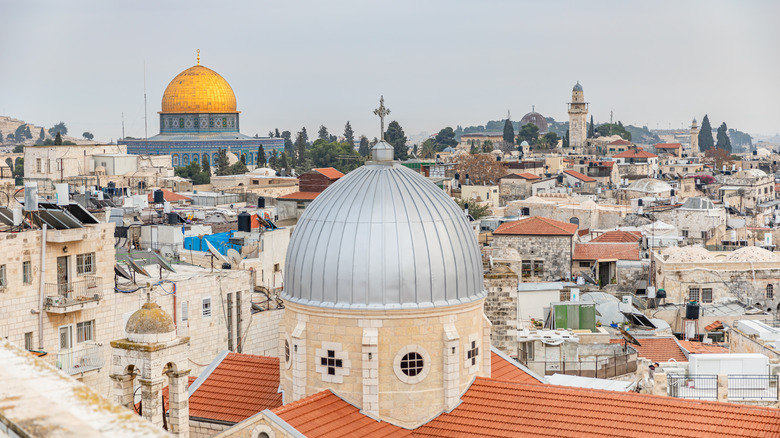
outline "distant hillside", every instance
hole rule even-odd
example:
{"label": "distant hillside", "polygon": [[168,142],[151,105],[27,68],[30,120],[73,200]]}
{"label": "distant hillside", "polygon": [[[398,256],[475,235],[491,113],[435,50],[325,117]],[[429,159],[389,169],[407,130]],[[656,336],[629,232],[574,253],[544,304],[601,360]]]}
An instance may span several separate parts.
{"label": "distant hillside", "polygon": [[[8,116],[0,116],[0,146],[7,146],[5,147],[20,145],[30,146],[40,142],[41,136],[41,130],[43,129],[44,136],[43,140],[53,140],[53,136],[49,134],[48,128]],[[81,137],[76,137],[65,135],[62,141],[70,141],[77,144],[96,144],[99,142],[87,140]],[[21,141],[15,138],[15,134],[21,125],[24,132],[30,132]]]}

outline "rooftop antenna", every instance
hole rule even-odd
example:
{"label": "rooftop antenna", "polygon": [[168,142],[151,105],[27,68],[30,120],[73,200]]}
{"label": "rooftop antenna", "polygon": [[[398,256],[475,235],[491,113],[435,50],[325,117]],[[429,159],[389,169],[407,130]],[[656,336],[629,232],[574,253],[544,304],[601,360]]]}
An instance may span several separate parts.
{"label": "rooftop antenna", "polygon": [[147,118],[147,95],[146,88],[145,65],[145,60],[143,65],[144,73],[144,121],[145,139],[146,153],[149,154],[148,141]]}
{"label": "rooftop antenna", "polygon": [[532,105],[532,112],[535,112],[535,105]]}
{"label": "rooftop antenna", "polygon": [[610,114],[610,124],[613,124],[613,112],[611,109]]}
{"label": "rooftop antenna", "polygon": [[508,108],[507,113],[507,120],[511,120],[510,110]]}
{"label": "rooftop antenna", "polygon": [[374,110],[374,114],[380,116],[380,124],[381,130],[380,137],[380,141],[384,141],[385,130],[384,127],[384,118],[390,114],[390,110],[384,106],[384,99],[382,94],[380,101],[380,107]]}
{"label": "rooftop antenna", "polygon": [[124,122],[124,114],[122,111],[121,115],[122,127],[122,137],[124,140],[125,135]]}

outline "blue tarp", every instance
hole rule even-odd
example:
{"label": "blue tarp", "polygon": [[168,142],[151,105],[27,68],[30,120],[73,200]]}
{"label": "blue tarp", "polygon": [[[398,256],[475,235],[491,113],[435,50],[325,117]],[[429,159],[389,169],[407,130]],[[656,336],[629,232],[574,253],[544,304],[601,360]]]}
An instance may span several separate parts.
{"label": "blue tarp", "polygon": [[208,252],[208,247],[205,241],[209,242],[217,249],[219,253],[226,256],[228,248],[232,248],[241,253],[241,246],[236,244],[229,243],[229,240],[233,235],[235,231],[230,231],[228,232],[220,233],[204,236],[202,239],[197,236],[185,237],[184,242],[184,248],[190,250]]}

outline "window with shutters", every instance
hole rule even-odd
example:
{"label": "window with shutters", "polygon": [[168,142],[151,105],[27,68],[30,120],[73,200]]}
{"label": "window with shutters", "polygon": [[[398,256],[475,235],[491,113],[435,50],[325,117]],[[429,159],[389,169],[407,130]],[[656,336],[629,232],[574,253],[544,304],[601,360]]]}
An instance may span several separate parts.
{"label": "window with shutters", "polygon": [[208,318],[212,316],[212,314],[211,297],[204,297],[202,300],[202,317],[204,318]]}

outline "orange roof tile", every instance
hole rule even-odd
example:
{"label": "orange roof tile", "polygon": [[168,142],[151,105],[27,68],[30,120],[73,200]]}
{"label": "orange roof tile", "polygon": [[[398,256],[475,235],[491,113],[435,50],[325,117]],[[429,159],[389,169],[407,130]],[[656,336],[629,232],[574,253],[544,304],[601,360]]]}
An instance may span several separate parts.
{"label": "orange roof tile", "polygon": [[491,350],[491,378],[493,379],[523,383],[528,383],[539,384],[546,383],[537,376],[518,362],[492,347]]}
{"label": "orange roof tile", "polygon": [[449,413],[445,413],[414,430],[414,437],[645,437],[673,437],[678,438],[710,436],[734,438],[780,436],[780,409],[757,407],[718,402],[710,402],[651,395],[549,385],[526,384],[500,381],[478,377],[462,397],[462,403]]}
{"label": "orange roof tile", "polygon": [[[184,196],[166,189],[156,189],[163,191],[165,201],[171,202],[186,201],[191,201],[191,198]],[[153,202],[153,193],[155,189],[152,189],[149,194],[147,198],[149,202]]]}
{"label": "orange roof tile", "polygon": [[576,232],[578,227],[576,224],[566,223],[543,217],[535,216],[525,219],[512,222],[508,222],[501,225],[493,232],[493,235],[553,235],[572,236]]}
{"label": "orange roof tile", "polygon": [[690,354],[718,354],[729,353],[729,349],[718,345],[706,344],[701,342],[685,341],[680,340],[679,343],[682,349]]}
{"label": "orange roof tile", "polygon": [[[674,359],[679,362],[688,362],[687,358],[678,344],[676,338],[666,337],[660,337],[656,338],[639,338],[638,340],[642,346],[631,346],[639,352],[638,357],[648,359],[654,362],[666,362],[670,359]],[[611,339],[610,342],[615,343],[622,343],[623,339]]]}
{"label": "orange roof tile", "polygon": [[622,139],[618,139],[607,144],[610,145],[632,145],[633,143],[629,141]]}
{"label": "orange roof tile", "polygon": [[573,170],[564,170],[564,174],[565,173],[584,182],[595,182],[596,180],[579,172],[577,172]]}
{"label": "orange roof tile", "polygon": [[191,417],[234,423],[239,422],[261,411],[282,406],[282,395],[279,391],[280,382],[279,369],[279,358],[236,353],[228,353],[210,374],[204,376],[189,398],[189,413]]}
{"label": "orange roof tile", "polygon": [[616,230],[614,231],[608,231],[592,239],[590,242],[619,243],[636,242],[640,241],[642,236],[640,231],[626,231]]}
{"label": "orange roof tile", "polygon": [[541,177],[540,176],[525,172],[523,173],[516,174],[519,176],[525,179],[530,180],[541,179]]}
{"label": "orange roof tile", "polygon": [[677,149],[681,148],[681,144],[679,143],[660,143],[655,145],[656,150],[657,149]]}
{"label": "orange roof tile", "polygon": [[616,158],[654,158],[658,156],[654,154],[646,151],[641,148],[637,148],[635,149],[627,150],[627,151],[617,154],[612,157]]}
{"label": "orange roof tile", "polygon": [[336,180],[344,176],[344,174],[336,169],[331,167],[327,167],[329,168],[318,168],[312,169],[322,174],[328,178],[334,180]]}
{"label": "orange roof tile", "polygon": [[589,164],[593,164],[594,166],[603,167],[613,167],[615,163],[614,161],[589,161]]}
{"label": "orange roof tile", "polygon": [[328,389],[300,400],[272,410],[273,413],[307,437],[330,438],[353,437],[412,437],[412,431],[384,422],[378,421],[362,414],[358,408],[342,399]]}
{"label": "orange roof tile", "polygon": [[704,327],[706,331],[711,331],[722,330],[723,328],[723,323],[720,321],[718,321],[717,320],[712,323]]}
{"label": "orange roof tile", "polygon": [[593,243],[581,243],[575,245],[574,254],[572,260],[604,260],[608,259],[627,260],[631,260],[636,261],[640,260],[639,253],[639,246],[637,242],[629,243],[604,243],[597,242]]}
{"label": "orange roof tile", "polygon": [[281,196],[276,199],[293,200],[312,200],[316,198],[321,192],[300,192],[300,191]]}

